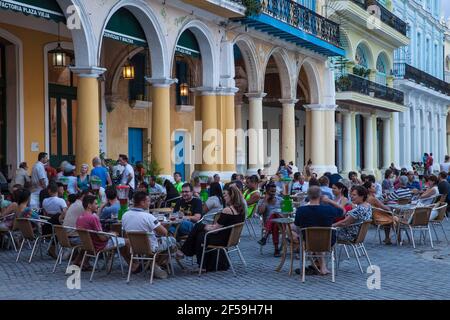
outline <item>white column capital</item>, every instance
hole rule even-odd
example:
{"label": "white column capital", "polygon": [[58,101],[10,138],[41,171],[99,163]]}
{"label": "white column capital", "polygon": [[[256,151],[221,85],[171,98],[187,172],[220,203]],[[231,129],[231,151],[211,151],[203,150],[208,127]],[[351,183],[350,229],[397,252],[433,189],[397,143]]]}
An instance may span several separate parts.
{"label": "white column capital", "polygon": [[246,93],[245,96],[246,96],[250,99],[248,100],[255,100],[262,99],[267,96],[267,93],[259,92],[252,92],[250,93]]}
{"label": "white column capital", "polygon": [[155,78],[145,77],[146,82],[147,82],[154,86],[155,87],[164,88],[169,87],[173,84],[178,83],[178,79],[164,78]]}
{"label": "white column capital", "polygon": [[304,105],[305,109],[313,111],[335,111],[338,106],[337,105],[315,104],[311,104],[307,105]]}
{"label": "white column capital", "polygon": [[220,87],[216,89],[218,90],[217,91],[218,95],[225,96],[234,96],[238,91],[239,93],[239,88],[235,87]]}
{"label": "white column capital", "polygon": [[195,88],[191,88],[190,91],[194,93],[198,96],[213,96],[218,95],[220,91],[216,88],[210,87],[199,87]]}
{"label": "white column capital", "polygon": [[103,73],[107,71],[107,69],[105,68],[96,67],[92,66],[72,66],[74,67],[69,67],[72,72],[78,75],[79,78],[96,78],[100,77]]}
{"label": "white column capital", "polygon": [[294,105],[300,100],[296,99],[279,99],[279,102],[283,105]]}

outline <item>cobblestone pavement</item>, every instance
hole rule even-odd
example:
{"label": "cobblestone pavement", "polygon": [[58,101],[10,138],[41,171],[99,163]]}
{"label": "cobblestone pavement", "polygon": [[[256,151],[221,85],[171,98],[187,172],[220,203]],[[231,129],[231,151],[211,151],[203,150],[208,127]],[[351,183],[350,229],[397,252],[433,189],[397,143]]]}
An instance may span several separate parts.
{"label": "cobblestone pavement", "polygon": [[[67,276],[61,267],[52,275],[53,260],[45,255],[43,259],[38,254],[31,264],[25,261],[31,251],[27,250],[19,263],[15,262],[16,253],[12,251],[0,250],[0,299],[89,299],[163,299],[203,300],[220,299],[231,300],[264,299],[286,300],[293,299],[371,299],[448,299],[450,295],[449,269],[450,265],[450,247],[445,241],[442,233],[438,231],[441,242],[431,249],[429,242],[419,244],[415,250],[407,241],[403,246],[392,246],[380,245],[372,228],[366,238],[366,247],[373,264],[379,266],[381,271],[381,290],[368,290],[367,281],[371,274],[361,274],[354,258],[342,262],[336,277],[336,283],[331,283],[331,276],[307,276],[306,282],[302,284],[298,275],[288,276],[288,262],[280,273],[274,271],[280,258],[273,258],[273,244],[267,243],[261,256],[257,242],[245,231],[241,243],[241,248],[248,266],[244,269],[237,256],[232,257],[237,273],[237,278],[229,271],[205,274],[201,276],[183,271],[176,265],[175,270],[176,275],[164,280],[155,280],[153,285],[149,285],[149,275],[132,275],[131,282],[126,285],[126,277],[120,274],[120,269],[117,264],[112,273],[107,276],[104,271],[95,273],[94,281],[89,283],[89,273],[82,273],[81,290],[69,290],[66,285]],[[450,237],[450,222],[446,221],[445,227]],[[295,266],[299,267],[299,260],[295,260]],[[363,268],[367,269],[367,264],[363,260]],[[189,267],[191,262],[185,262]]]}

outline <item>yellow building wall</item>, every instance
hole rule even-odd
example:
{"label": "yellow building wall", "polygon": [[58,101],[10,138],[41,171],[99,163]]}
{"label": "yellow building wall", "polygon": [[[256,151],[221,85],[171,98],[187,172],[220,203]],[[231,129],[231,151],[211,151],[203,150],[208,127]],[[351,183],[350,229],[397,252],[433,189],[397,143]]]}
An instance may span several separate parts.
{"label": "yellow building wall", "polygon": [[[58,41],[57,36],[37,31],[0,23],[0,28],[9,32],[21,39],[23,46],[23,70],[24,114],[24,152],[25,160],[29,165],[37,161],[38,152],[46,152],[50,151],[45,149],[45,104],[44,61],[44,46],[48,43]],[[31,142],[39,142],[39,151],[31,152]]]}

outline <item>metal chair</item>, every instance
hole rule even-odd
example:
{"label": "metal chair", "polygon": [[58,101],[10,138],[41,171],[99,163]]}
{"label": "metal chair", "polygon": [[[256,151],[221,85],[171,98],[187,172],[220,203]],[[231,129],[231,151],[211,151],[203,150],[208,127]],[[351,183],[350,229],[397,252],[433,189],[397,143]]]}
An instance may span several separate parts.
{"label": "metal chair", "polygon": [[[49,244],[47,251],[49,249],[54,239],[54,226],[49,222],[37,219],[17,218],[15,221],[15,225],[21,233],[23,238],[21,243],[17,257],[15,262],[18,262],[24,245],[25,241],[33,243],[32,250],[30,257],[28,262],[31,263],[33,257],[37,246],[39,243],[40,254],[42,258],[42,241],[49,238],[50,239]],[[51,234],[42,235],[36,234],[33,229],[32,222],[38,224],[45,224],[50,225],[52,232]]]}
{"label": "metal chair", "polygon": [[151,263],[151,267],[150,284],[153,284],[153,279],[156,260],[159,255],[164,254],[169,256],[167,267],[168,270],[172,270],[173,274],[173,266],[171,260],[171,255],[170,248],[167,249],[167,253],[156,251],[158,252],[153,252],[151,247],[151,243],[149,237],[149,233],[145,232],[136,232],[127,232],[127,236],[130,243],[131,259],[130,261],[127,279],[127,283],[129,283],[131,274],[131,269],[133,261],[138,260],[143,264],[143,261],[148,261],[148,263]]}
{"label": "metal chair", "polygon": [[[12,230],[7,230],[9,231],[0,231],[0,236],[3,232],[4,236],[8,237],[8,239],[12,244],[15,251],[17,252],[17,247],[15,241],[15,239],[13,235]],[[6,220],[10,219],[14,219],[16,214],[14,213],[12,213],[5,216],[1,217],[0,218],[0,222],[6,221]],[[9,246],[8,247],[9,249]]]}
{"label": "metal chair", "polygon": [[[100,255],[103,254],[105,261],[105,269],[107,265],[107,260],[105,254],[110,252],[111,256],[109,273],[112,266],[113,260],[115,252],[117,253],[120,264],[122,275],[124,274],[123,269],[122,261],[118,245],[117,235],[108,233],[81,229],[77,229],[77,232],[80,238],[81,242],[81,248],[84,252],[83,258],[80,266],[84,266],[84,262],[86,257],[90,257],[95,258],[94,264],[89,281],[92,282],[93,277],[97,264]],[[106,249],[100,250],[96,250],[93,243],[91,235],[100,235],[109,237],[115,239],[116,246]]]}
{"label": "metal chair", "polygon": [[443,222],[446,217],[447,206],[449,206],[445,203],[440,203],[438,207],[433,209],[438,211],[438,216],[433,220],[429,221],[432,228],[436,236],[436,241],[439,242],[439,240],[437,232],[435,226],[440,226],[447,242],[448,243],[449,241],[446,234],[443,224]]}
{"label": "metal chair", "polygon": [[396,242],[398,239],[396,233],[396,225],[394,217],[392,212],[378,208],[373,208],[372,211],[372,223],[377,227],[377,231],[375,237],[377,237],[378,236],[380,244],[382,243],[380,232],[380,229],[386,227],[390,227],[392,231],[393,230],[395,236]]}
{"label": "metal chair", "polygon": [[[239,248],[239,244],[241,235],[245,222],[244,222],[222,228],[210,231],[205,234],[204,241],[202,245],[203,250],[200,264],[199,273],[199,277],[202,271],[205,254],[210,252],[217,251],[216,266],[216,271],[218,267],[219,255],[220,250],[223,250],[232,270],[233,273],[236,277],[236,273],[235,271],[229,255],[232,252],[237,251],[242,262],[246,267],[246,263],[241,252]],[[224,246],[211,245],[207,245],[208,236],[214,233],[222,232],[231,229],[231,230],[227,244]]]}
{"label": "metal chair", "polygon": [[431,247],[434,248],[431,233],[430,225],[429,221],[432,209],[432,207],[416,207],[413,212],[411,217],[409,219],[405,220],[400,219],[398,226],[398,230],[397,234],[399,235],[401,232],[401,230],[409,230],[410,234],[407,233],[408,237],[411,236],[410,239],[412,242],[414,248],[416,248],[414,238],[414,231],[420,231],[420,236],[421,234],[420,241],[423,237],[425,243],[426,235],[425,231],[429,231],[428,232],[430,239]]}
{"label": "metal chair", "polygon": [[58,252],[57,258],[52,271],[54,273],[56,269],[57,265],[62,263],[63,254],[66,249],[70,250],[70,255],[66,269],[66,272],[69,267],[71,263],[75,250],[81,248],[81,245],[73,245],[70,240],[70,238],[67,232],[67,230],[77,230],[74,228],[66,227],[58,225],[55,225],[54,228],[55,235],[57,240],[58,240],[58,244],[60,248]]}
{"label": "metal chair", "polygon": [[398,199],[397,202],[399,205],[403,205],[410,204],[412,200],[412,198],[400,198],[402,199]]}
{"label": "metal chair", "polygon": [[[319,258],[323,256],[322,254],[328,254],[331,256],[332,268],[332,282],[335,283],[335,250],[333,245],[332,247],[332,235],[333,231],[336,231],[336,228],[322,227],[312,227],[308,228],[303,228],[300,230],[305,239],[302,242],[302,250],[303,248],[302,257],[302,282],[305,282],[306,262],[306,258]],[[299,238],[302,239],[302,236]]]}
{"label": "metal chair", "polygon": [[360,269],[361,273],[364,273],[359,257],[364,256],[367,260],[369,266],[373,266],[371,262],[366,249],[364,245],[365,238],[371,224],[371,221],[367,221],[365,222],[355,224],[351,226],[360,226],[359,231],[357,237],[354,241],[337,241],[338,245],[341,245],[339,252],[338,259],[337,267],[339,268],[341,254],[342,252],[342,248],[348,245],[351,246],[354,252],[358,265]]}

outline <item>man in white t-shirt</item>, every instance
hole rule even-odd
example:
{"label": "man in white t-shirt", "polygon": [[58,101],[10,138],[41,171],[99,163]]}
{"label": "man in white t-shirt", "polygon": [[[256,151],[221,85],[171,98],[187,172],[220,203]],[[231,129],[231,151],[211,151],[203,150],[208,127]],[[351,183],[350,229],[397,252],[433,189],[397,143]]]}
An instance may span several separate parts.
{"label": "man in white t-shirt", "polygon": [[128,163],[128,157],[125,155],[121,154],[120,156],[119,154],[119,162],[124,168],[124,172],[123,170],[121,181],[120,183],[123,185],[129,185],[131,189],[135,189],[135,176],[133,167]]}
{"label": "man in white t-shirt", "polygon": [[45,212],[49,217],[53,217],[61,214],[65,215],[67,208],[67,204],[65,200],[61,198],[58,197],[58,186],[55,182],[51,182],[48,187],[48,190],[50,195],[51,196],[43,200],[42,208],[46,211]]}
{"label": "man in white t-shirt", "polygon": [[39,193],[47,187],[49,181],[47,175],[44,165],[48,162],[48,154],[44,152],[40,152],[38,156],[38,161],[33,165],[31,177],[31,193],[32,193],[30,206],[33,208],[39,207]]}
{"label": "man in white t-shirt", "polygon": [[[164,251],[170,247],[176,250],[176,240],[172,237],[168,237],[168,230],[151,214],[147,211],[150,205],[150,198],[147,193],[139,191],[135,193],[133,197],[134,203],[134,207],[125,213],[122,218],[122,227],[125,232],[137,231],[146,232],[149,234],[150,243],[153,252]],[[158,267],[155,268],[155,276],[158,278],[167,278],[167,272],[161,269],[158,265],[164,265],[164,262],[160,260],[161,261],[157,261]],[[157,236],[160,236],[159,242]]]}
{"label": "man in white t-shirt", "polygon": [[446,155],[445,158],[445,162],[440,164],[440,169],[441,173],[443,171],[447,173],[449,173],[450,167],[450,156]]}

